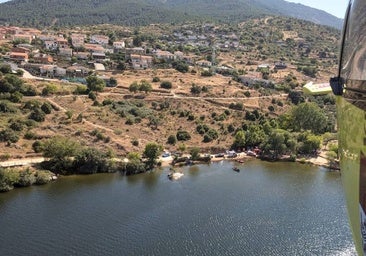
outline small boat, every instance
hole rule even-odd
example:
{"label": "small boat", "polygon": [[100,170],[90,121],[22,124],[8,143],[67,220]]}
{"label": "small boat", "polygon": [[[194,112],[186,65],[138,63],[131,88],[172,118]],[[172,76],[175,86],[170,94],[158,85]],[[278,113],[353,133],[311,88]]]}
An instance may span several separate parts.
{"label": "small boat", "polygon": [[240,172],[240,169],[237,167],[233,167],[232,169],[237,172]]}
{"label": "small boat", "polygon": [[167,174],[169,175],[167,175],[170,180],[176,180],[182,177],[184,174],[180,172],[178,172],[171,168],[169,173]]}

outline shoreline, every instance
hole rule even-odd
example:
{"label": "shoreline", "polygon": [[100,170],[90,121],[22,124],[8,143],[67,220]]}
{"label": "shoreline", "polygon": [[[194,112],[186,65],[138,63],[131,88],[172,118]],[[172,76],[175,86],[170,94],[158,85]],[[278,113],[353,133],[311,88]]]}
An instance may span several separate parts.
{"label": "shoreline", "polygon": [[[302,157],[296,158],[296,160],[291,162],[295,162],[301,164],[310,164],[321,167],[327,168],[331,170],[340,170],[339,167],[333,167],[331,166],[329,161],[325,156],[325,152],[322,151],[318,156],[316,156],[305,158],[307,157]],[[238,161],[242,160],[242,161],[250,159],[259,159],[263,161],[267,161],[265,159],[261,159],[255,156],[250,156],[245,153],[238,153],[237,157],[227,157],[229,156],[225,155],[222,157],[215,157],[215,155],[211,155],[210,154],[211,158],[210,162],[231,161]],[[168,167],[172,166],[173,160],[174,159],[170,156],[165,158],[161,157],[159,159],[160,164],[161,162],[161,167]],[[289,158],[284,158],[275,160],[274,161],[290,162]],[[201,162],[197,161],[199,162],[194,162],[194,164],[203,164],[206,162]]]}

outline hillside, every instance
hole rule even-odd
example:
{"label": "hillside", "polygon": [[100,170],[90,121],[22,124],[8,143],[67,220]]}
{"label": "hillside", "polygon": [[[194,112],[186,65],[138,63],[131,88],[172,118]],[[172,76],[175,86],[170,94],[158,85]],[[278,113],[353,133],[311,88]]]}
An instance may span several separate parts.
{"label": "hillside", "polygon": [[[196,54],[199,60],[206,60],[211,53],[204,43],[200,45],[189,45],[185,35],[203,38],[208,38],[210,34],[215,38],[217,67],[231,67],[232,72],[211,73],[198,64],[187,66],[187,72],[180,72],[167,62],[156,59],[152,68],[140,69],[127,68],[123,70],[113,69],[113,62],[118,60],[119,55],[111,56],[110,70],[95,72],[99,75],[116,79],[116,87],[105,87],[101,92],[89,94],[85,86],[62,80],[33,79],[26,76],[22,83],[12,75],[0,75],[0,85],[4,85],[0,94],[0,116],[0,151],[7,153],[0,154],[0,158],[23,158],[37,155],[33,145],[59,135],[79,142],[84,145],[110,151],[122,157],[131,152],[142,152],[145,146],[152,141],[160,144],[169,151],[175,151],[197,147],[203,152],[220,152],[231,147],[239,130],[246,130],[246,147],[259,146],[278,128],[287,130],[286,113],[304,99],[300,87],[308,81],[324,82],[336,73],[339,32],[335,29],[291,18],[268,17],[261,19],[252,19],[234,26],[225,24],[219,25],[185,24],[185,26],[161,25],[152,25],[141,27],[133,33],[142,40],[141,44],[148,50],[157,45],[164,50],[175,51],[180,48],[189,55]],[[323,96],[309,99],[321,106],[324,119],[322,130],[333,132],[335,120],[334,115],[335,109],[333,96]],[[125,31],[125,27],[101,25],[77,28],[88,34]],[[133,91],[131,85],[144,82],[152,87],[150,91]],[[268,79],[274,83],[263,84],[257,81],[251,85],[240,79],[241,75],[255,81],[259,78]],[[280,60],[287,64],[287,68],[276,70],[273,65]],[[227,41],[235,42],[240,38],[240,46],[224,47]],[[74,28],[64,28],[56,33],[69,34],[74,32]],[[88,65],[88,61],[79,60],[78,64]],[[163,87],[162,82],[170,82],[169,88]],[[260,64],[268,63],[268,67],[263,69]],[[295,133],[292,137],[297,141],[299,136]],[[168,140],[172,138],[179,141],[172,143]],[[67,62],[58,58],[58,64]],[[182,132],[185,137],[178,139]],[[2,47],[10,49],[10,45]]]}
{"label": "hillside", "polygon": [[252,17],[260,17],[266,15],[273,15],[288,16],[306,20],[321,24],[338,28],[341,28],[342,20],[335,17],[325,12],[299,4],[290,3],[283,0],[230,0],[226,1],[210,0],[187,1],[177,0],[137,0],[133,1],[129,0],[112,0],[102,1],[98,0],[78,1],[65,0],[61,1],[51,0],[47,1],[43,0],[14,0],[0,4],[0,24],[9,24],[13,25],[39,27],[75,25],[87,25],[107,23],[111,24],[128,25],[145,25],[153,23],[167,23],[182,22],[198,20],[211,20],[229,23],[237,23]]}

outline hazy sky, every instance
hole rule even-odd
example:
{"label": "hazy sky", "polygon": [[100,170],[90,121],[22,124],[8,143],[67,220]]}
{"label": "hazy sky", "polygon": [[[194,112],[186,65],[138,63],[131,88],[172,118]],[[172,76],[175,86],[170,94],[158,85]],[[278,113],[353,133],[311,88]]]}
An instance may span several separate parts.
{"label": "hazy sky", "polygon": [[335,16],[340,18],[344,18],[347,6],[348,6],[349,0],[287,0],[285,1],[291,2],[300,3],[314,8],[323,10]]}

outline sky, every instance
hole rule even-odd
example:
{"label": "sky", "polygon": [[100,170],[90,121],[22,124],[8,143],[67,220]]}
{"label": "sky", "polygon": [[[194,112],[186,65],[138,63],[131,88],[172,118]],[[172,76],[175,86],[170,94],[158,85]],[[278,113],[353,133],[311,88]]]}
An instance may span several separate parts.
{"label": "sky", "polygon": [[344,18],[345,14],[349,1],[350,0],[287,0],[285,1],[291,2],[298,3],[318,9],[323,10],[339,18]]}

